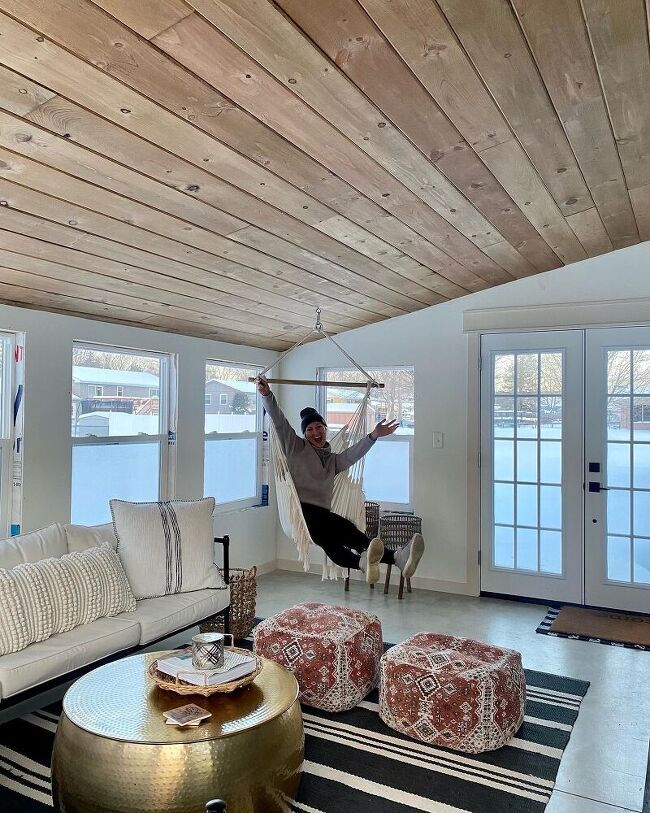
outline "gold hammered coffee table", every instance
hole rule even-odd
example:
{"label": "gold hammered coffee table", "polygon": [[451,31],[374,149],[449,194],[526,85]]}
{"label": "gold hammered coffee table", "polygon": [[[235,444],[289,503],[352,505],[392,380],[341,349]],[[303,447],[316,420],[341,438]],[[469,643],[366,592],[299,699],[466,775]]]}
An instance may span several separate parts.
{"label": "gold hammered coffee table", "polygon": [[[180,695],[159,689],[148,675],[148,666],[163,653],[148,653],[128,657],[100,667],[76,681],[65,695],[61,718],[55,738],[52,767],[54,809],[63,813],[203,813],[207,800],[217,797],[226,800],[229,813],[277,813],[287,810],[287,800],[296,798],[304,752],[304,734],[296,680],[293,675],[269,660],[263,659],[263,669],[252,684],[235,692],[208,697]],[[167,724],[161,713],[192,701],[212,712],[212,717],[197,727],[178,728]]]}

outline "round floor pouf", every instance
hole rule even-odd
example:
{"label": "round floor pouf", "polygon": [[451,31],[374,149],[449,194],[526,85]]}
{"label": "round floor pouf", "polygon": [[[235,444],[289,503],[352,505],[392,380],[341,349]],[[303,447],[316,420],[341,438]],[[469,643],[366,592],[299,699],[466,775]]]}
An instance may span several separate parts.
{"label": "round floor pouf", "polygon": [[261,622],[254,630],[254,648],[257,654],[274,661],[293,673],[300,688],[299,700],[304,704],[332,712],[347,710],[356,706],[379,682],[379,663],[383,650],[382,626],[376,616],[346,607],[328,605],[317,603],[303,603],[290,608]]}
{"label": "round floor pouf", "polygon": [[432,633],[418,633],[385,653],[381,660],[380,717],[392,729],[424,742],[470,753],[479,753],[500,748],[517,732],[523,720],[526,695],[526,685],[520,653],[488,645],[474,640]]}

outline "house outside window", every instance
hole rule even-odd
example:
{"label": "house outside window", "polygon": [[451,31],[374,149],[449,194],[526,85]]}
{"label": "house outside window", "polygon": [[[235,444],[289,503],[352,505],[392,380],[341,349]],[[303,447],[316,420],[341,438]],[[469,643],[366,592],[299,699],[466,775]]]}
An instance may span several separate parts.
{"label": "house outside window", "polygon": [[0,331],[0,537],[20,533],[22,477],[22,430],[24,363],[24,335]]}
{"label": "house outside window", "polygon": [[217,507],[254,505],[260,502],[262,439],[262,408],[255,384],[247,379],[259,374],[261,367],[244,366],[217,360],[207,360],[205,371],[205,430],[204,495],[216,497]]}
{"label": "house outside window", "polygon": [[169,440],[173,410],[170,404],[175,363],[171,355],[76,342],[73,346],[72,398],[72,488],[71,517],[73,523],[96,524],[110,521],[109,499],[115,498],[138,502],[168,499],[173,492],[174,459]]}
{"label": "house outside window", "polygon": [[[367,369],[368,373],[379,382],[386,384],[384,388],[372,390],[366,417],[368,433],[380,419],[397,419],[401,424],[395,433],[378,441],[366,456],[363,486],[366,499],[379,502],[384,510],[413,510],[413,464],[415,419],[414,410],[414,367],[392,367]],[[362,388],[329,387],[319,387],[319,407],[328,425],[328,435],[332,435],[352,418],[365,393]],[[340,381],[358,381],[364,379],[358,371],[347,368],[320,368],[318,374],[319,380]]]}

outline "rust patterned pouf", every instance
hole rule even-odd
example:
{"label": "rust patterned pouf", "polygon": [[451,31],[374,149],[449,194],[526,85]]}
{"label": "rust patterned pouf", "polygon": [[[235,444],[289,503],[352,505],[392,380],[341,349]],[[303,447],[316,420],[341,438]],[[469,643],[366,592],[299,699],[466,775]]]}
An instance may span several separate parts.
{"label": "rust patterned pouf", "polygon": [[507,743],[523,722],[526,686],[520,653],[468,639],[433,633],[419,633],[385,652],[381,660],[380,717],[387,725],[400,732],[427,743],[465,752],[476,753],[497,749]]}
{"label": "rust patterned pouf", "polygon": [[353,709],[379,682],[379,660],[383,652],[382,625],[377,617],[351,608],[314,603],[303,603],[290,608],[261,622],[254,630],[254,649],[260,655],[276,662],[294,674],[300,687],[299,699],[304,704],[332,712]]}

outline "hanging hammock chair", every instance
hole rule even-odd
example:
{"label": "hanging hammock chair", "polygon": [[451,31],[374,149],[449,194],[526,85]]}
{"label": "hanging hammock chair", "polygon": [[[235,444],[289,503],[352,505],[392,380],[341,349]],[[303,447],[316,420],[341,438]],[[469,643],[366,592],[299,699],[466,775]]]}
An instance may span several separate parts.
{"label": "hanging hammock chair", "polygon": [[[311,537],[305,521],[297,491],[289,470],[288,463],[272,422],[270,422],[271,456],[274,473],[279,517],[284,533],[296,543],[299,559],[305,571],[309,571]],[[330,443],[333,453],[339,453],[361,440],[367,433],[366,419],[368,403],[372,389],[382,387],[321,327],[319,307],[315,327],[259,374],[261,378],[286,355],[301,345],[315,333],[333,343],[337,348],[365,377],[366,381],[362,383],[268,379],[269,383],[277,383],[355,387],[365,387],[365,393],[351,419],[331,439]],[[331,510],[354,523],[361,531],[365,531],[365,496],[362,489],[365,456],[348,469],[335,475],[332,505]],[[325,556],[323,566],[323,579],[336,579],[341,569]]]}

